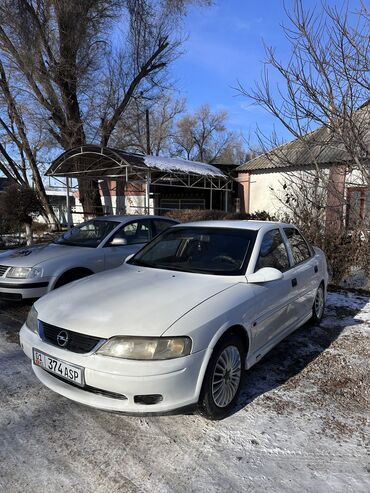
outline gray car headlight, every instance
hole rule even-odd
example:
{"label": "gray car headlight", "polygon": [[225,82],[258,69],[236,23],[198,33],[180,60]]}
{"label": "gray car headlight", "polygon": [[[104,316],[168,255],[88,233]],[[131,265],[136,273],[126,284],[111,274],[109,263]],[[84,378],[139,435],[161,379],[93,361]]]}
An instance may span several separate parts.
{"label": "gray car headlight", "polygon": [[175,337],[171,338],[161,337],[144,337],[118,336],[110,339],[96,352],[102,355],[126,359],[143,360],[163,360],[177,358],[190,355],[192,343],[190,337]]}
{"label": "gray car headlight", "polygon": [[8,272],[6,277],[13,278],[26,279],[30,273],[32,269],[28,267],[12,267]]}
{"label": "gray car headlight", "polygon": [[27,327],[33,332],[36,333],[38,333],[38,313],[34,306],[32,306],[31,309],[28,314],[26,322]]}
{"label": "gray car headlight", "polygon": [[41,267],[32,267],[34,268],[26,267],[12,267],[8,272],[6,276],[6,277],[10,278],[27,279],[27,278],[31,279],[35,279],[43,276],[43,271]]}

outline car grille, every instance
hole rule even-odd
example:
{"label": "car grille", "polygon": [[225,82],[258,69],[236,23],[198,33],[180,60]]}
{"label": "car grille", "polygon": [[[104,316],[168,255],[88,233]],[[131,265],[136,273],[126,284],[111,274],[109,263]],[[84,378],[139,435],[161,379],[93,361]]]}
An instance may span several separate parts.
{"label": "car grille", "polygon": [[[43,340],[52,344],[60,348],[65,349],[77,353],[87,353],[91,351],[96,347],[98,343],[102,342],[104,339],[83,334],[64,329],[41,321],[41,329],[40,334]],[[58,336],[61,332],[66,333],[68,337],[66,345],[61,345],[58,341]]]}
{"label": "car grille", "polygon": [[7,270],[8,270],[9,266],[0,265],[0,277],[4,275]]}

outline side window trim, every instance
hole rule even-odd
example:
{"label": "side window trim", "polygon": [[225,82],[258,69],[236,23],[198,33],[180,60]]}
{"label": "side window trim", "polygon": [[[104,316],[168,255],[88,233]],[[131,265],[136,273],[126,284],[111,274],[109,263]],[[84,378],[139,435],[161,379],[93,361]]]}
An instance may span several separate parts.
{"label": "side window trim", "polygon": [[287,250],[289,260],[290,268],[289,270],[294,268],[296,264],[295,265],[293,254],[289,240],[285,232],[285,229],[287,228],[281,227],[280,228],[281,234]]}

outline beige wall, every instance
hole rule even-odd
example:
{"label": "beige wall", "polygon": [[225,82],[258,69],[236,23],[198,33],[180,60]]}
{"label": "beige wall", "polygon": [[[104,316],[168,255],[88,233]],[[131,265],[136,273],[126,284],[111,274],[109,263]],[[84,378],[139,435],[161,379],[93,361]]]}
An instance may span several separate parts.
{"label": "beige wall", "polygon": [[[287,207],[283,205],[285,193],[283,187],[284,183],[289,182],[291,178],[296,182],[302,181],[302,183],[312,183],[314,167],[306,172],[297,169],[287,173],[276,170],[272,172],[268,171],[253,171],[250,175],[249,181],[242,177],[247,173],[240,173],[238,180],[242,188],[243,197],[249,197],[249,205],[246,203],[245,210],[251,213],[264,210],[272,214],[282,214],[288,211]],[[346,187],[365,184],[362,175],[356,171],[346,175]],[[329,176],[329,167],[324,167],[319,170],[322,175],[322,183],[327,183]]]}
{"label": "beige wall", "polygon": [[274,173],[255,173],[251,174],[250,179],[249,204],[249,212],[252,213],[263,210],[273,214],[275,214],[283,208],[275,196],[275,192],[281,193],[282,187],[280,183],[282,179],[281,173],[273,172]]}

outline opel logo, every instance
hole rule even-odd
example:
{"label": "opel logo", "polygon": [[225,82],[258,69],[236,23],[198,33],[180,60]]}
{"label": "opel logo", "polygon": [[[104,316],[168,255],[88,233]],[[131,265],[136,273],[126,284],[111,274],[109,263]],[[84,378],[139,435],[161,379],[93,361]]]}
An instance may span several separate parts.
{"label": "opel logo", "polygon": [[59,346],[64,347],[67,345],[69,339],[68,332],[64,330],[63,330],[59,332],[56,339]]}

